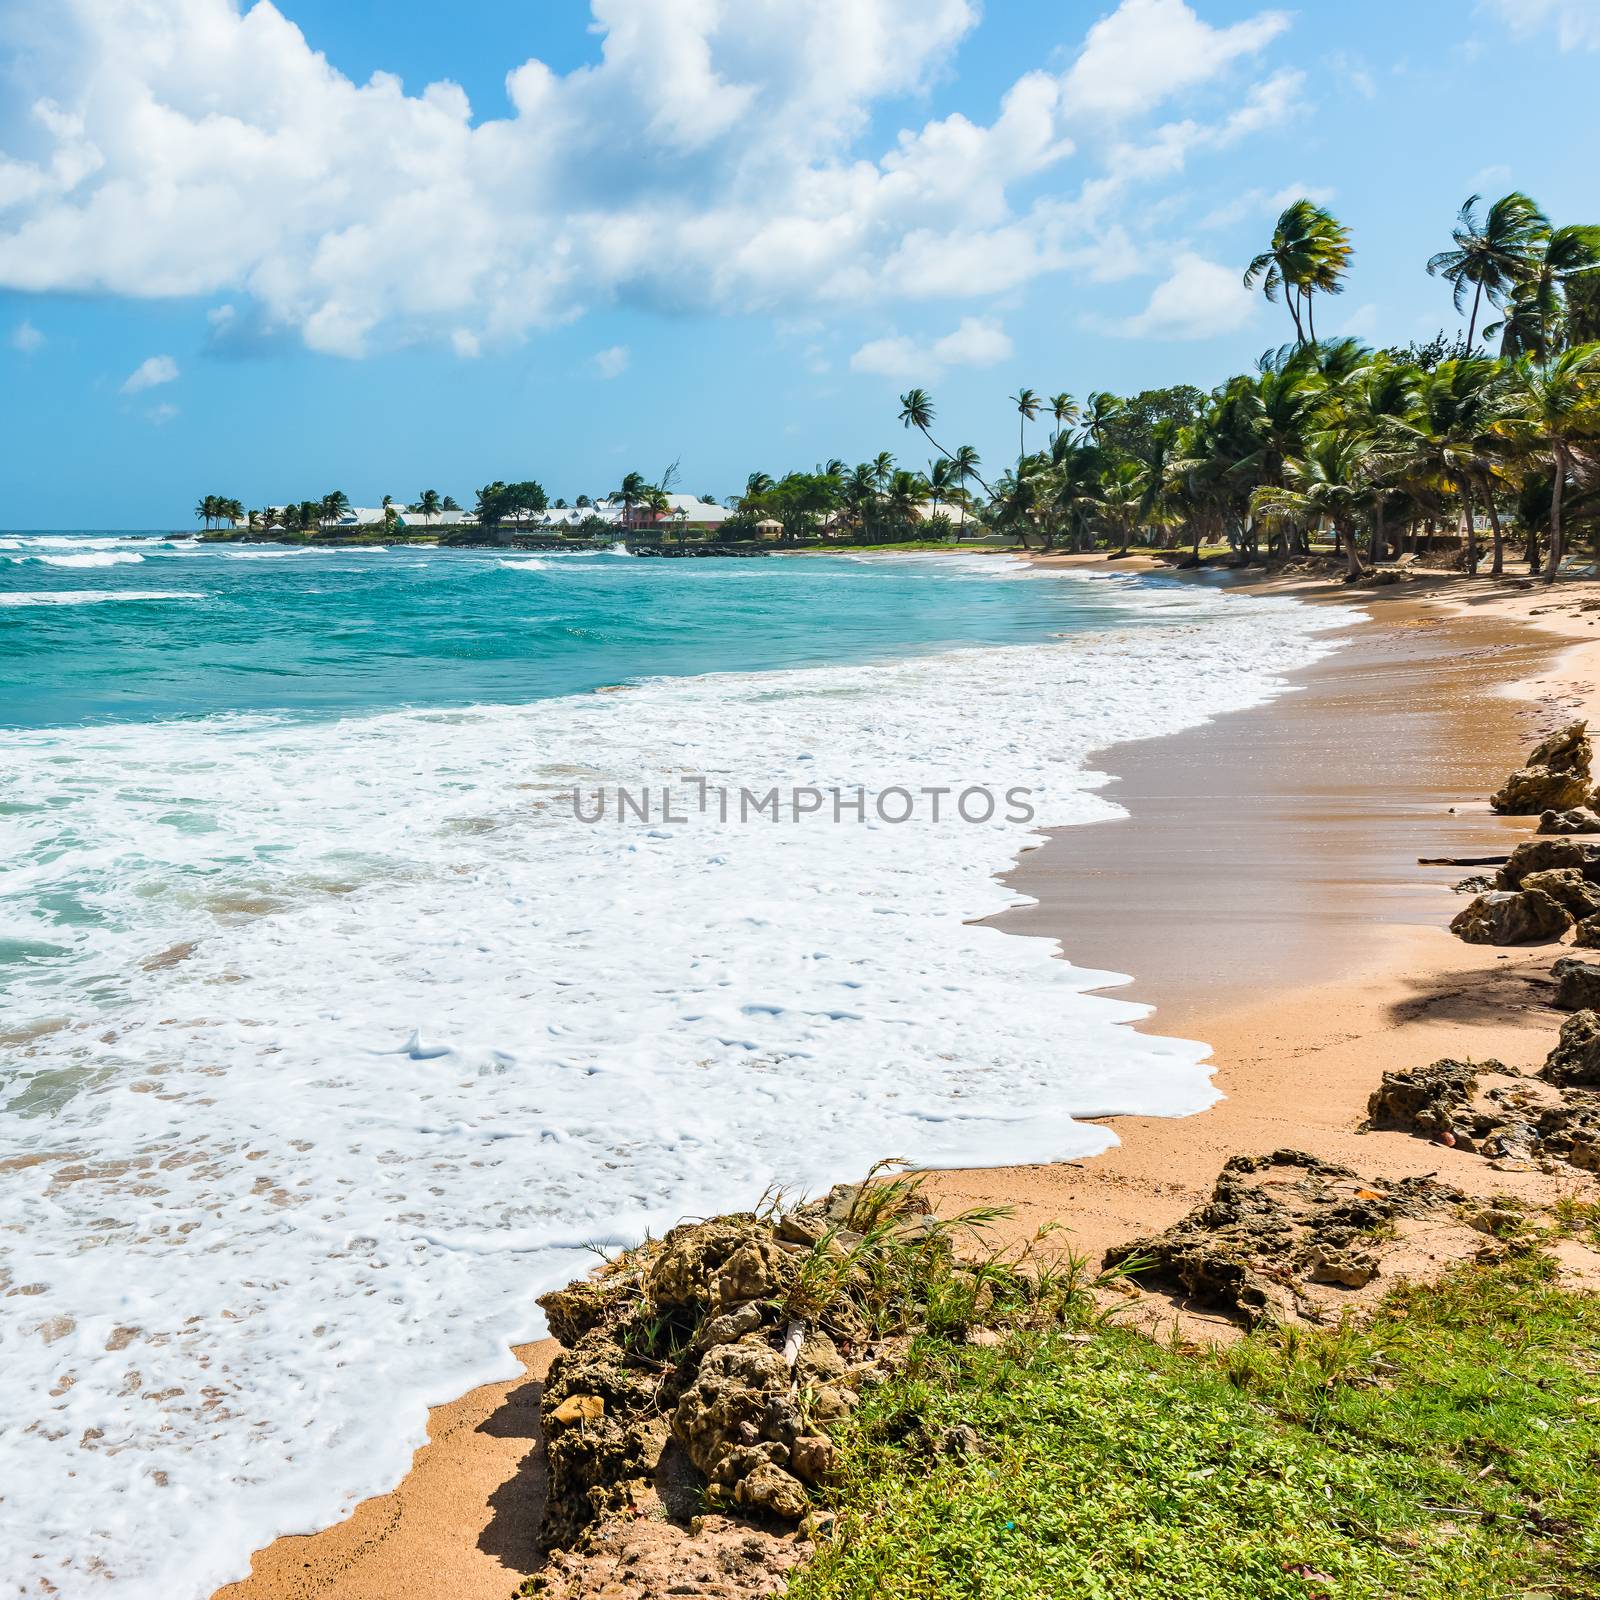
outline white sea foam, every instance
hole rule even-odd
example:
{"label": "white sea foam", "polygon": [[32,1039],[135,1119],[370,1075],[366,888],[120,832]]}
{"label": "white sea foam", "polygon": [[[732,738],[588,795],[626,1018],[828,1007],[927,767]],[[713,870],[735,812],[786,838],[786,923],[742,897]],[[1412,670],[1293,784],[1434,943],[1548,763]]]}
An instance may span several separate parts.
{"label": "white sea foam", "polygon": [[47,554],[24,557],[20,559],[61,568],[94,568],[141,563],[144,558],[141,554],[129,551],[98,551],[67,554]]}
{"label": "white sea foam", "polygon": [[69,606],[102,603],[146,601],[189,600],[206,598],[202,593],[177,591],[101,590],[62,590],[58,591],[18,591],[0,592],[0,607]]}
{"label": "white sea foam", "polygon": [[497,567],[507,570],[520,571],[531,571],[546,570],[548,563],[539,557],[529,556],[519,558],[509,559],[501,559],[496,562]]}
{"label": "white sea foam", "polygon": [[1272,693],[1275,674],[1313,658],[1342,613],[1189,592],[1190,622],[882,665],[674,680],[514,707],[299,723],[260,717],[0,735],[0,857],[10,863],[8,934],[42,945],[4,1004],[14,1079],[6,1153],[39,1158],[9,1172],[4,1238],[14,1295],[0,1323],[0,1594],[175,1600],[205,1596],[275,1532],[321,1525],[401,1476],[424,1432],[425,1407],[513,1369],[506,1342],[539,1332],[534,1295],[590,1263],[581,1246],[750,1200],[771,1180],[818,1186],[892,1153],[933,1164],[1054,1160],[1088,1155],[1113,1139],[1085,1115],[1195,1112],[1214,1100],[1201,1045],[1131,1032],[1142,1007],[1084,991],[1105,978],[1055,959],[1052,945],[972,924],[1015,901],[994,878],[1035,835],[1020,825],[659,822],[651,827],[573,821],[570,786],[673,781],[686,772],[738,786],[1026,785],[1043,825],[1113,815],[1086,758],[1110,740],[1162,735]]}

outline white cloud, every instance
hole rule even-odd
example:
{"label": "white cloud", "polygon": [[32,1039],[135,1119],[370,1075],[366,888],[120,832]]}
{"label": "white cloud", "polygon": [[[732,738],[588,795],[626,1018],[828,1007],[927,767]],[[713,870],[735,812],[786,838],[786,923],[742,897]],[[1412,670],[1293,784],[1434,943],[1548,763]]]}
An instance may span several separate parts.
{"label": "white cloud", "polygon": [[[591,0],[601,57],[564,75],[533,59],[506,74],[511,115],[475,120],[463,90],[445,81],[412,93],[387,72],[358,85],[337,71],[268,0],[240,12],[235,0],[12,0],[13,8],[61,25],[62,46],[36,68],[32,121],[0,156],[0,288],[42,292],[249,296],[247,345],[293,332],[312,348],[348,356],[411,340],[504,340],[619,302],[689,310],[794,313],[918,298],[1003,293],[1048,272],[1117,276],[1137,259],[1114,207],[1128,184],[1176,172],[1194,152],[1247,136],[1287,114],[1300,76],[1277,72],[1238,95],[1239,109],[1213,126],[1183,120],[1142,141],[1133,126],[1260,53],[1287,25],[1275,10],[1217,28],[1182,0],[1125,0],[1093,27],[1064,71],[1029,70],[1005,91],[992,122],[952,114],[903,131],[888,149],[861,150],[879,104],[926,90],[979,19],[975,0]],[[1014,191],[1049,172],[1051,196],[1021,204]],[[1133,129],[1104,150],[1106,124]]]}
{"label": "white cloud", "polygon": [[177,380],[179,373],[178,364],[170,355],[156,355],[147,358],[126,378],[120,392],[130,395]]}
{"label": "white cloud", "polygon": [[1553,25],[1562,50],[1583,49],[1600,49],[1600,5],[1593,0],[1488,0],[1490,7],[1506,19],[1517,33],[1530,34]]}
{"label": "white cloud", "polygon": [[598,378],[610,380],[620,377],[626,370],[629,364],[630,352],[628,346],[619,344],[607,348],[596,353],[591,359],[591,366]]}
{"label": "white cloud", "polygon": [[1112,331],[1137,338],[1203,339],[1239,330],[1252,318],[1255,302],[1251,292],[1243,287],[1240,271],[1208,260],[1192,251],[1178,256],[1172,274],[1154,290],[1144,311],[1113,326]]}
{"label": "white cloud", "polygon": [[153,424],[159,426],[164,425],[175,419],[179,414],[179,409],[176,405],[164,402],[151,407],[146,413],[147,420]]}
{"label": "white cloud", "polygon": [[13,349],[24,354],[30,354],[42,348],[46,341],[45,335],[29,321],[25,319],[15,327],[10,337],[10,344]]}
{"label": "white cloud", "polygon": [[452,347],[457,356],[463,359],[476,359],[481,353],[481,342],[477,334],[469,329],[459,327],[451,331],[450,337]]}
{"label": "white cloud", "polygon": [[1289,17],[1283,12],[1269,11],[1228,27],[1214,28],[1203,21],[1185,0],[1124,0],[1117,10],[1091,27],[1084,47],[1064,78],[1063,95],[1071,116],[1117,118],[1132,116],[1181,91],[1207,82],[1240,57],[1256,54],[1289,27]]}
{"label": "white cloud", "polygon": [[952,332],[927,344],[903,335],[886,336],[863,344],[851,357],[850,366],[853,371],[900,379],[933,378],[949,366],[991,367],[1012,356],[1014,345],[997,318],[967,317]]}

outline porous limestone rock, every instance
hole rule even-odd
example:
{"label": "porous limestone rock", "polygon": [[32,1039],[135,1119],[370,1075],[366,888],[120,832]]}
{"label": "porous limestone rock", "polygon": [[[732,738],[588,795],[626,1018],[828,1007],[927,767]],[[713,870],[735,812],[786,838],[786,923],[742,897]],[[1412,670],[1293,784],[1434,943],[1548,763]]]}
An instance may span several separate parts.
{"label": "porous limestone rock", "polygon": [[1537,832],[1541,835],[1575,835],[1600,833],[1600,812],[1585,804],[1562,810],[1546,810],[1541,816]]}
{"label": "porous limestone rock", "polygon": [[1584,722],[1577,722],[1549,736],[1530,752],[1526,766],[1511,774],[1489,802],[1494,810],[1502,814],[1533,815],[1550,810],[1559,811],[1582,806],[1588,798],[1591,749]]}
{"label": "porous limestone rock", "polygon": [[1557,1043],[1537,1075],[1546,1082],[1561,1088],[1600,1088],[1600,1011],[1586,1009],[1577,1012],[1563,1023]]}
{"label": "porous limestone rock", "polygon": [[1569,1011],[1600,1009],[1600,965],[1577,957],[1561,957],[1552,966],[1552,974],[1556,987],[1552,1004],[1559,1009]]}
{"label": "porous limestone rock", "polygon": [[1573,918],[1566,908],[1541,891],[1494,890],[1476,897],[1451,920],[1449,929],[1465,942],[1501,946],[1557,940],[1573,923]]}
{"label": "porous limestone rock", "polygon": [[1564,908],[1575,921],[1600,912],[1600,886],[1587,881],[1579,867],[1562,867],[1529,873],[1522,879],[1521,892],[1525,894],[1536,892],[1545,894]]}
{"label": "porous limestone rock", "polygon": [[1495,887],[1504,890],[1520,890],[1525,878],[1532,873],[1565,868],[1577,868],[1589,881],[1600,881],[1600,843],[1561,837],[1537,837],[1518,844],[1495,875]]}

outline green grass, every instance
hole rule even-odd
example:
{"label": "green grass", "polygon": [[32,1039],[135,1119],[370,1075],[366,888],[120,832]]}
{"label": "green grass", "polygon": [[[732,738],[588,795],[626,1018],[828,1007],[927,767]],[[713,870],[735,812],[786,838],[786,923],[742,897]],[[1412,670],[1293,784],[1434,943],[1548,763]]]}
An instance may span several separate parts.
{"label": "green grass", "polygon": [[[1072,1597],[1076,1600],[1345,1600],[1350,1597],[1596,1596],[1600,1578],[1600,1300],[1559,1290],[1546,1257],[1526,1250],[1502,1265],[1463,1267],[1441,1284],[1396,1290],[1368,1325],[1253,1335],[1229,1349],[1183,1352],[1118,1328],[1085,1338],[1060,1329],[1015,1332],[993,1348],[921,1339],[905,1373],[867,1396],[847,1442],[835,1535],[791,1582],[789,1600],[884,1600],[888,1597]],[[940,1443],[959,1424],[977,1430],[978,1447],[963,1454]]]}

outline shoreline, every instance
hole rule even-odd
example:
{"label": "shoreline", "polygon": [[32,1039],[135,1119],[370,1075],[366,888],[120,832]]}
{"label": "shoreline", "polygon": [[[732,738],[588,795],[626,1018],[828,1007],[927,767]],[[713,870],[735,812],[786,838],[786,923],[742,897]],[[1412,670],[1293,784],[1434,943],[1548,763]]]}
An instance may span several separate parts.
{"label": "shoreline", "polygon": [[[1175,758],[1212,750],[1212,773],[1238,771],[1239,739],[1254,740],[1264,728],[1301,731],[1272,751],[1248,750],[1247,776],[1257,786],[1296,754],[1295,737],[1323,738],[1341,717],[1337,683],[1373,673],[1386,636],[1392,685],[1414,690],[1438,738],[1404,779],[1413,785],[1397,830],[1448,853],[1496,833],[1512,843],[1532,828],[1532,819],[1490,819],[1482,806],[1447,807],[1501,777],[1533,739],[1540,711],[1506,695],[1508,666],[1532,694],[1587,699],[1600,672],[1600,648],[1561,650],[1562,628],[1526,615],[1553,597],[1501,587],[1465,606],[1449,585],[1372,594],[1273,580],[1263,590],[1357,605],[1368,613],[1346,648],[1291,676],[1298,690],[1163,740],[1118,744],[1094,764],[1115,779],[1111,794],[1131,815],[1057,830],[1002,880],[1037,901],[991,920],[1009,933],[1056,938],[1074,965],[1142,974],[1113,994],[1158,1007],[1135,1027],[1208,1040],[1224,1101],[1193,1118],[1109,1118],[1121,1142],[1090,1163],[941,1172],[931,1181],[950,1205],[1009,1204],[1018,1236],[1060,1219],[1085,1255],[1167,1225],[1203,1197],[1223,1158],[1237,1149],[1293,1144],[1336,1159],[1378,1160],[1396,1176],[1433,1170],[1467,1190],[1515,1192],[1518,1176],[1401,1134],[1361,1135],[1350,1131],[1382,1069],[1455,1053],[1495,1054],[1530,1065],[1547,1047],[1559,1019],[1540,1006],[1531,979],[1548,971],[1550,948],[1508,952],[1462,945],[1445,932],[1453,873],[1415,867],[1407,846],[1362,847],[1360,822],[1383,783],[1369,764],[1348,787],[1341,817],[1307,807],[1304,784],[1283,789],[1275,815],[1243,814],[1242,838],[1272,827],[1297,870],[1248,879],[1228,921],[1248,976],[1219,985],[1197,970],[1193,895],[1226,881],[1199,871],[1198,839],[1229,864],[1216,820],[1230,797],[1216,793],[1171,856],[1156,847],[1183,829],[1195,796],[1170,784]],[[547,1340],[515,1348],[524,1372],[429,1412],[429,1438],[398,1488],[362,1503],[346,1521],[317,1534],[281,1538],[255,1555],[251,1577],[217,1591],[215,1600],[287,1600],[287,1596],[374,1600],[449,1593],[458,1600],[504,1596],[531,1568],[541,1481],[537,1428],[538,1380],[556,1347]],[[1163,898],[1141,901],[1115,867],[1138,854]],[[1337,953],[1334,981],[1306,982],[1305,961],[1330,941]],[[1436,715],[1424,692],[1446,680],[1456,685]],[[1327,843],[1350,871],[1304,847],[1312,837]],[[1596,590],[1568,583],[1556,593],[1564,602]],[[1389,729],[1391,756],[1412,724]],[[1179,1308],[1154,1304],[1149,1317],[1173,1317]],[[1311,937],[1285,943],[1285,926]],[[1034,557],[1042,565],[1090,562]],[[1416,1270],[1430,1268],[1425,1243]]]}

